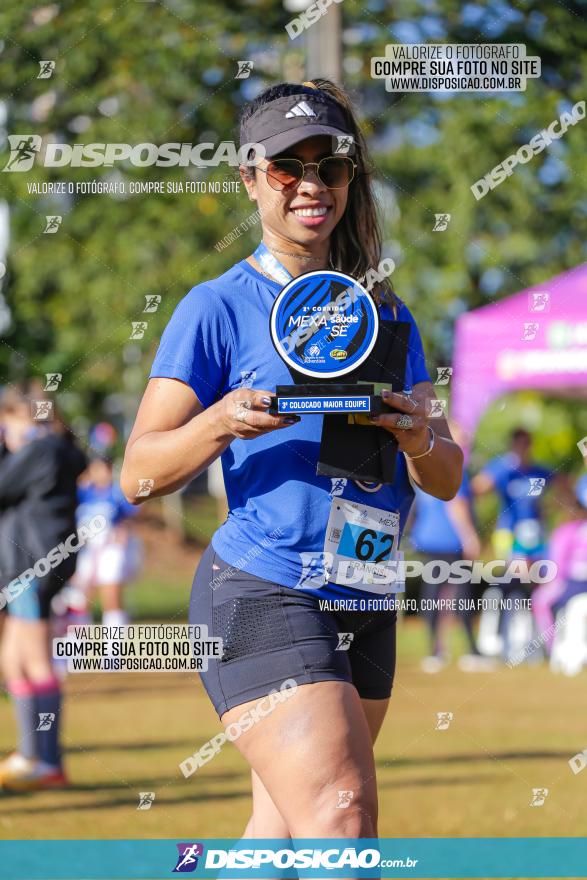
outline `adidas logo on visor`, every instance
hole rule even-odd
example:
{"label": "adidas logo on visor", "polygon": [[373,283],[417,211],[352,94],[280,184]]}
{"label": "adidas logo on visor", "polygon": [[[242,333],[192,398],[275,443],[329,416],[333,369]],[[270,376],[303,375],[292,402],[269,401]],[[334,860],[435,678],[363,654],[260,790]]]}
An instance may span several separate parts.
{"label": "adidas logo on visor", "polygon": [[294,106],[294,107],[285,114],[285,118],[291,118],[303,116],[304,117],[315,117],[316,115],[311,106],[307,102],[303,101]]}

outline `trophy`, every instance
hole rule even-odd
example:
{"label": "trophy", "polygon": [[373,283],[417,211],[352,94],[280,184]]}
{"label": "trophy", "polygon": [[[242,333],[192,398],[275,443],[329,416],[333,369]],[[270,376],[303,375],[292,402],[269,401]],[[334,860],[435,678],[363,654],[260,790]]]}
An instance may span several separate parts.
{"label": "trophy", "polygon": [[367,482],[392,483],[395,477],[397,443],[393,435],[368,420],[368,416],[394,411],[382,401],[381,387],[403,390],[410,326],[407,322],[381,320],[376,302],[367,290],[352,277],[335,270],[320,270],[306,273],[289,281],[276,298],[270,315],[270,334],[277,352],[288,368],[294,380],[294,384],[277,386],[269,412],[273,414],[324,415],[323,428],[317,474],[329,476],[342,476]]}

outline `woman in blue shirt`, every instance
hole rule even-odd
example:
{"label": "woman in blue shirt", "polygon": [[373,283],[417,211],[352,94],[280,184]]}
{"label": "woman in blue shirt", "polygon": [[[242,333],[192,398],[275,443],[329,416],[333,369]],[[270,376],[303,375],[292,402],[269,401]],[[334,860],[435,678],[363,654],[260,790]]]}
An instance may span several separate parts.
{"label": "woman in blue shirt", "polygon": [[[384,399],[396,410],[374,420],[398,439],[400,452],[394,484],[380,486],[316,475],[323,417],[278,416],[267,413],[276,384],[291,384],[291,375],[271,344],[269,314],[278,292],[290,278],[331,266],[358,279],[381,263],[381,244],[365,144],[348,97],[327,79],[301,85],[283,84],[268,89],[246,107],[241,118],[241,144],[262,144],[265,158],[239,169],[250,200],[257,202],[264,238],[259,248],[220,277],[196,286],[179,304],[163,336],[128,445],[120,485],[133,504],[148,479],[151,495],[163,495],[179,489],[221,455],[230,511],[200,562],[192,593],[190,622],[208,625],[209,635],[223,638],[223,655],[201,678],[228,733],[253,770],[253,812],[245,837],[374,837],[377,832],[377,800],[373,746],[389,700],[395,664],[395,611],[323,610],[319,598],[373,595],[367,584],[347,585],[332,582],[321,566],[328,540],[341,540],[325,533],[332,508],[350,501],[367,517],[373,513],[386,516],[398,541],[414,495],[410,480],[438,497],[452,499],[461,481],[462,455],[442,417],[434,419],[434,430],[427,424],[426,401],[436,396],[426,369],[419,332],[409,312],[383,281],[373,288],[382,319],[410,322],[409,353],[404,393],[388,391]],[[334,155],[337,136],[353,136],[353,159]],[[199,752],[181,766],[189,776],[205,759]],[[337,809],[340,791],[351,792],[345,809]]]}

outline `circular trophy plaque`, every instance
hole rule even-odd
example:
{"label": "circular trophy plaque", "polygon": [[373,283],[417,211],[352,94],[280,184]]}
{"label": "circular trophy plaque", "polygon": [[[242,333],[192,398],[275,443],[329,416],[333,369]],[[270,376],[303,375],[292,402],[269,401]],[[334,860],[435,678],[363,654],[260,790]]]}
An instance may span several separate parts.
{"label": "circular trophy plaque", "polygon": [[375,343],[379,327],[377,308],[372,296],[353,278],[337,270],[320,270],[303,274],[291,280],[277,296],[271,312],[270,329],[272,340],[280,357],[288,366],[302,374],[327,380],[337,378],[354,370],[367,359]]}

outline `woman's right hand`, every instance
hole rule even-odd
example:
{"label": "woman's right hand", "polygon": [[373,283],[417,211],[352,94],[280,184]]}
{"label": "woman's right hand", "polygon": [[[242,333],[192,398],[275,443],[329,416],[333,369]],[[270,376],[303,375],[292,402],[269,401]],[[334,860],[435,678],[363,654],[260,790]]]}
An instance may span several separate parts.
{"label": "woman's right hand", "polygon": [[228,393],[214,407],[218,408],[217,417],[222,427],[227,434],[240,439],[251,439],[277,429],[288,427],[300,420],[299,416],[285,415],[275,416],[268,413],[271,402],[272,392],[263,390],[246,388],[239,388]]}
{"label": "woman's right hand", "polygon": [[[179,380],[155,377],[150,379],[139,408],[134,427],[128,441],[120,481],[125,496],[131,504],[140,504],[147,497],[163,496],[181,488],[204,470],[225,451],[234,438],[251,439],[276,429],[287,427],[299,420],[298,416],[274,416],[267,413],[272,392],[240,388],[230,392],[219,401],[204,408],[189,385]],[[141,489],[147,480],[151,486],[146,494]]]}

